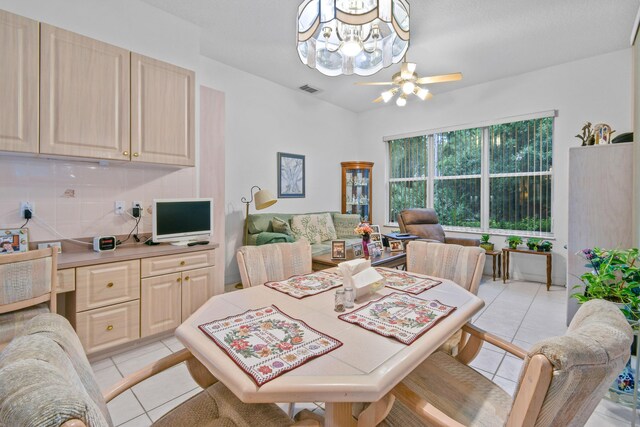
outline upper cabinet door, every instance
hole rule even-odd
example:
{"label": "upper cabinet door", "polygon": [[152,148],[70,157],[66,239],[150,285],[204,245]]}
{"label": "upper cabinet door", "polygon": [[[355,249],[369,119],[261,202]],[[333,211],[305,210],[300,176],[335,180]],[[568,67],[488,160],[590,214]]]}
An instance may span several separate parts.
{"label": "upper cabinet door", "polygon": [[130,51],[48,25],[41,24],[41,104],[40,153],[118,160],[130,160]]}
{"label": "upper cabinet door", "polygon": [[0,10],[0,151],[10,151],[34,153],[38,152],[38,94],[39,26],[38,22]]}
{"label": "upper cabinet door", "polygon": [[195,125],[194,120],[195,98],[195,72],[137,54],[131,53],[131,92],[132,117],[131,122],[131,141],[132,161],[190,166],[195,166]]}

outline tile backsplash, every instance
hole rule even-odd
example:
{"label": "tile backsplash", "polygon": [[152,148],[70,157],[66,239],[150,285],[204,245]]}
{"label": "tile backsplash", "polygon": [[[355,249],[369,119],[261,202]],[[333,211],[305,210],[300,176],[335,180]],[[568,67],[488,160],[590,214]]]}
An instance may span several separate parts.
{"label": "tile backsplash", "polygon": [[142,200],[145,210],[140,225],[140,232],[151,232],[150,206],[154,198],[196,197],[196,168],[173,168],[139,164],[127,165],[110,163],[106,165],[90,162],[47,159],[0,155],[0,228],[18,228],[24,223],[19,211],[21,200],[34,203],[35,215],[28,225],[31,241],[53,240],[114,234],[129,234],[136,221],[129,215],[114,215],[115,200],[123,200],[129,213],[133,201]]}

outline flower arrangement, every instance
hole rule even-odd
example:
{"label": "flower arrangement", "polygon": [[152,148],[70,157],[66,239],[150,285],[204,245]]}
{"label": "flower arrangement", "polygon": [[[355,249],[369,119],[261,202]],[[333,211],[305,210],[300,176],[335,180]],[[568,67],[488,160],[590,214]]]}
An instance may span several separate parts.
{"label": "flower arrangement", "polygon": [[637,322],[640,318],[640,268],[637,263],[640,252],[637,248],[622,250],[618,249],[608,250],[595,248],[583,250],[578,254],[590,262],[585,266],[592,268],[592,272],[588,272],[579,277],[586,287],[584,293],[576,293],[572,295],[580,304],[592,299],[604,299],[616,303],[628,319]]}
{"label": "flower arrangement", "polygon": [[369,225],[365,223],[361,223],[359,226],[354,229],[354,232],[362,236],[367,236],[374,232],[374,231]]}

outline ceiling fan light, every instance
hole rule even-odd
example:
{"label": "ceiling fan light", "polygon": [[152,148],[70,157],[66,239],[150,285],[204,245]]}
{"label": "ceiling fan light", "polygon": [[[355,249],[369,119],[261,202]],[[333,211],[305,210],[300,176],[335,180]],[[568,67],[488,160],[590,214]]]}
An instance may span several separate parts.
{"label": "ceiling fan light", "polygon": [[412,81],[405,81],[402,86],[402,89],[403,93],[408,95],[409,94],[413,93],[414,90],[416,86],[415,85]]}
{"label": "ceiling fan light", "polygon": [[406,105],[407,101],[406,94],[405,96],[404,94],[399,97],[398,97],[396,101],[396,105],[400,107],[404,107]]}
{"label": "ceiling fan light", "polygon": [[401,68],[401,75],[402,79],[406,80],[411,79],[416,69],[417,64],[415,63],[403,62]]}
{"label": "ceiling fan light", "polygon": [[384,102],[386,103],[390,101],[393,97],[394,96],[394,92],[393,89],[392,89],[382,93],[381,96]]}
{"label": "ceiling fan light", "polygon": [[427,96],[429,95],[429,91],[428,89],[417,86],[416,86],[414,91],[415,95],[419,97],[422,101],[426,100]]}

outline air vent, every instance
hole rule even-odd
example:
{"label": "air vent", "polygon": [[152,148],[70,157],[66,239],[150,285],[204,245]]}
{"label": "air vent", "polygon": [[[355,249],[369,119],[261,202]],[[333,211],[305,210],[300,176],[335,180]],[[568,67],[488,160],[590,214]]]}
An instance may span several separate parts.
{"label": "air vent", "polygon": [[320,89],[315,88],[307,84],[304,85],[299,87],[299,89],[300,89],[311,94],[313,94],[320,91]]}

